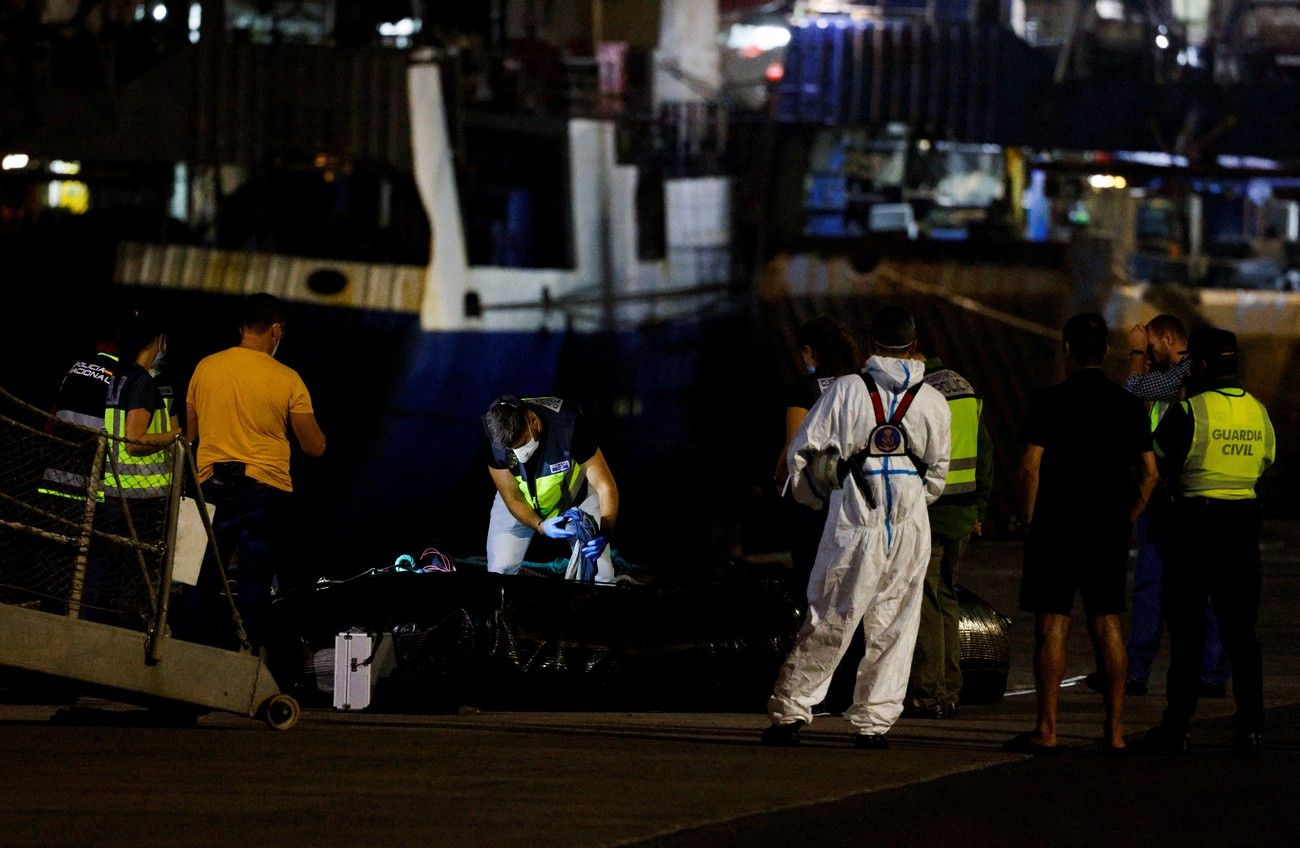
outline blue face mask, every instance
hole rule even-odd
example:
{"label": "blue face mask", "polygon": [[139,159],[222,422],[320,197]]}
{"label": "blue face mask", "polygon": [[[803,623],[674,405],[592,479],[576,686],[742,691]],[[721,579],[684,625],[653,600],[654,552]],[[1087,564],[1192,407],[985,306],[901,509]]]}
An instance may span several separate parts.
{"label": "blue face mask", "polygon": [[816,366],[808,365],[807,364],[806,369],[807,374],[812,375],[816,373]]}

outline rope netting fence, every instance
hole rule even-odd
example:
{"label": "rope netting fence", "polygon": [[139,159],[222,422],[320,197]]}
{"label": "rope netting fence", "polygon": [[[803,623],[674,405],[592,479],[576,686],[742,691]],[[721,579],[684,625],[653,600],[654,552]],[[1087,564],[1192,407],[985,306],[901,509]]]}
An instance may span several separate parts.
{"label": "rope netting fence", "polygon": [[[20,605],[39,610],[144,631],[152,630],[164,599],[160,594],[180,491],[180,474],[155,475],[143,486],[126,487],[131,470],[118,458],[121,441],[104,432],[67,422],[27,404],[0,388],[0,603]],[[179,441],[148,458],[153,467],[178,468]]]}

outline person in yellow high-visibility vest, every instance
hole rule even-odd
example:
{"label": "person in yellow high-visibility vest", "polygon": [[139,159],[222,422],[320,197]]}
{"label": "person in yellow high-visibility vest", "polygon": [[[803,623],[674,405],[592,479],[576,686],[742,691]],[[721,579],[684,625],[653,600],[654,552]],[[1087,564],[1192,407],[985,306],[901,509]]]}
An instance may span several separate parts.
{"label": "person in yellow high-visibility vest", "polygon": [[575,506],[599,523],[598,534],[584,544],[573,543],[570,563],[565,576],[569,579],[580,579],[582,557],[596,563],[594,583],[614,583],[614,564],[608,547],[619,512],[618,488],[603,455],[577,405],[557,397],[517,397],[505,394],[493,401],[482,419],[492,452],[488,470],[497,490],[489,520],[487,540],[487,566],[490,572],[516,574],[535,534],[540,533],[552,539],[573,540],[579,531],[564,513]]}
{"label": "person in yellow high-visibility vest", "polygon": [[993,480],[993,443],[982,417],[982,401],[967,380],[936,357],[925,358],[925,381],[943,393],[951,413],[951,456],[942,496],[929,506],[931,549],[922,598],[920,622],[903,716],[921,718],[951,718],[957,715],[962,683],[959,636],[960,612],[955,588],[958,571],[972,536],[981,535]]}
{"label": "person in yellow high-visibility vest", "polygon": [[[1163,486],[1159,486],[1137,523],[1137,559],[1134,567],[1130,623],[1127,645],[1129,664],[1126,695],[1141,696],[1147,694],[1149,672],[1159,651],[1165,624],[1162,606],[1165,538],[1169,535],[1169,497]],[[1151,430],[1155,430],[1166,411],[1183,398],[1183,387],[1190,372],[1191,363],[1187,353],[1188,339],[1184,323],[1174,314],[1158,314],[1145,324],[1134,325],[1128,332],[1129,350],[1127,373],[1122,385],[1130,393],[1149,404]],[[1216,619],[1207,599],[1206,637],[1199,692],[1200,697],[1224,697],[1231,670],[1222,646]],[[1103,672],[1096,671],[1086,677],[1087,686],[1103,692],[1108,685]]]}
{"label": "person in yellow high-visibility vest", "polygon": [[[173,425],[168,406],[152,374],[162,360],[167,341],[160,318],[138,311],[124,326],[119,337],[119,363],[108,384],[105,399],[104,428],[109,435],[101,483],[104,494],[103,519],[97,526],[114,534],[130,537],[132,530],[143,545],[159,545],[164,541],[166,514],[172,484],[173,444],[182,431]],[[84,617],[134,626],[143,622],[136,617],[149,610],[148,587],[140,582],[135,557],[128,549],[99,542],[92,546],[92,561],[87,573]]]}
{"label": "person in yellow high-visibility vest", "polygon": [[1275,432],[1265,406],[1240,386],[1238,374],[1238,344],[1234,332],[1204,327],[1192,333],[1188,341],[1192,364],[1186,400],[1170,408],[1154,435],[1162,476],[1175,492],[1173,527],[1165,570],[1165,602],[1170,642],[1167,706],[1160,724],[1148,735],[1147,746],[1159,751],[1182,752],[1188,748],[1190,727],[1197,705],[1197,687],[1204,642],[1206,594],[1210,597],[1233,669],[1234,746],[1240,753],[1256,753],[1263,744],[1264,703],[1261,650],[1255,630],[1260,600],[1260,539],[1263,515],[1255,489],[1258,480],[1275,460]]}

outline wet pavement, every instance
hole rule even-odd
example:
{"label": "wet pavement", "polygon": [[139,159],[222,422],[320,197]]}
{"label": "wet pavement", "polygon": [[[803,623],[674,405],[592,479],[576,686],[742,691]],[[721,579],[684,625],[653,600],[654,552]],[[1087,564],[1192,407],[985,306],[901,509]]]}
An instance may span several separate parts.
{"label": "wet pavement", "polygon": [[[1231,698],[1202,701],[1189,755],[1110,758],[1099,750],[1102,698],[1081,683],[1094,664],[1081,615],[1072,624],[1060,730],[1066,749],[1056,758],[1002,753],[1001,742],[1032,725],[1031,620],[1015,611],[1021,546],[1015,541],[977,542],[958,581],[1014,618],[1009,693],[996,704],[964,707],[954,720],[900,720],[886,752],[855,751],[842,718],[817,719],[798,749],[769,749],[756,744],[765,722],[759,703],[751,714],[611,713],[483,713],[464,715],[394,715],[308,710],[297,728],[279,734],[250,719],[211,713],[192,728],[137,727],[138,710],[94,701],[75,723],[56,722],[57,705],[0,705],[0,846],[287,845],[291,846],[800,845],[875,843],[894,845],[1271,845],[1292,843],[1300,821],[1297,799],[1300,729],[1300,521],[1268,521],[1264,543],[1264,596],[1260,623],[1269,711],[1268,747],[1258,757],[1238,757],[1230,748]],[[1166,651],[1161,651],[1147,696],[1130,700],[1125,724],[1135,737],[1160,718]]]}

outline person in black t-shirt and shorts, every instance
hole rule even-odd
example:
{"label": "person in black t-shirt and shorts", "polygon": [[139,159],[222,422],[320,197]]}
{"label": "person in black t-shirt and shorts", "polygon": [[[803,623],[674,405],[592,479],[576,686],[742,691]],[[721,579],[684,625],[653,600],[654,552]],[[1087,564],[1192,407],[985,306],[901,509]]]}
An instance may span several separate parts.
{"label": "person in black t-shirt and shorts", "polygon": [[1035,730],[1017,735],[1005,745],[1008,750],[1048,753],[1056,749],[1057,694],[1064,672],[1066,635],[1076,595],[1081,596],[1092,642],[1111,682],[1106,693],[1106,718],[1102,743],[1104,750],[1116,753],[1124,748],[1122,720],[1127,659],[1120,618],[1125,609],[1128,548],[1134,522],[1145,506],[1158,479],[1149,424],[1142,403],[1108,378],[1102,368],[1110,334],[1103,318],[1093,312],[1073,316],[1064,326],[1063,343],[1068,379],[1041,392],[1032,405],[1025,430],[1026,448],[1021,466],[1022,499],[1020,520],[1028,527],[1020,595],[1020,608],[1035,615],[1035,672],[1038,718]]}

